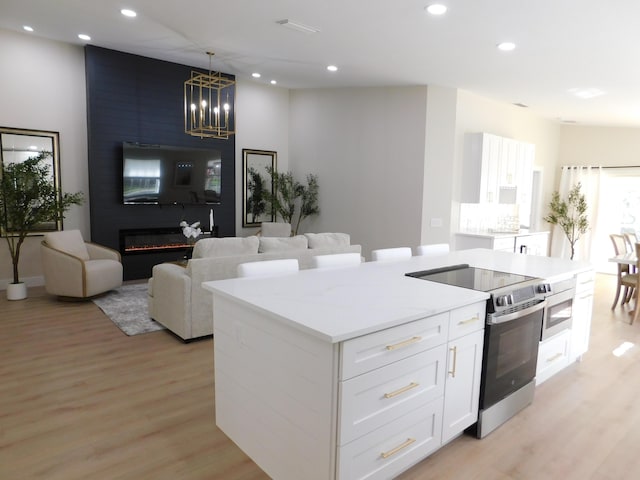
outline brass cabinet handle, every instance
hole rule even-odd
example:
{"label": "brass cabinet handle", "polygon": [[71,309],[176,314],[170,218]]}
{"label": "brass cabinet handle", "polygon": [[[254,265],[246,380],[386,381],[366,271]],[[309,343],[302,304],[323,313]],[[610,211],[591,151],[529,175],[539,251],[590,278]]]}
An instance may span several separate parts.
{"label": "brass cabinet handle", "polygon": [[413,382],[410,383],[410,384],[395,391],[389,393],[385,393],[384,396],[386,398],[392,398],[415,388],[419,386],[419,383]]}
{"label": "brass cabinet handle", "polygon": [[381,457],[385,459],[390,457],[407,447],[412,444],[417,440],[413,438],[408,438],[407,440],[400,445],[389,451],[381,453]]}
{"label": "brass cabinet handle", "polygon": [[454,367],[448,373],[450,374],[452,378],[455,378],[456,371],[457,357],[457,346],[453,346],[455,347],[450,347],[449,350],[453,352],[453,363],[452,367]]}
{"label": "brass cabinet handle", "polygon": [[387,345],[386,348],[388,350],[395,350],[418,342],[422,340],[422,336],[414,336],[414,337],[399,343],[391,345]]}
{"label": "brass cabinet handle", "polygon": [[459,325],[464,325],[475,322],[479,320],[479,316],[477,315],[474,316],[466,320],[459,321],[458,324]]}
{"label": "brass cabinet handle", "polygon": [[547,363],[550,363],[563,356],[563,353],[561,352],[559,352],[546,360]]}

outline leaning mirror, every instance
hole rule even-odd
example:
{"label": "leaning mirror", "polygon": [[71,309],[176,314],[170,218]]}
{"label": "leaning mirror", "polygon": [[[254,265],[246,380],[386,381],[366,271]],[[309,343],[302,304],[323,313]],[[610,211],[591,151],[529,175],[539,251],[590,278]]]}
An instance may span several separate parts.
{"label": "leaning mirror", "polygon": [[[0,127],[0,160],[3,168],[0,170],[0,174],[5,167],[13,163],[20,163],[43,152],[51,152],[45,159],[51,179],[57,191],[60,191],[59,156],[59,136],[58,132],[32,130]],[[39,224],[28,232],[33,235],[49,231],[62,230],[62,221],[51,220]],[[11,235],[12,232],[1,231],[2,235]]]}
{"label": "leaning mirror", "polygon": [[277,154],[275,151],[254,150],[250,149],[243,149],[243,227],[251,227],[260,226],[261,222],[269,222],[274,221],[274,214],[267,200],[268,194],[273,191],[272,178],[269,173],[269,169],[276,170]]}

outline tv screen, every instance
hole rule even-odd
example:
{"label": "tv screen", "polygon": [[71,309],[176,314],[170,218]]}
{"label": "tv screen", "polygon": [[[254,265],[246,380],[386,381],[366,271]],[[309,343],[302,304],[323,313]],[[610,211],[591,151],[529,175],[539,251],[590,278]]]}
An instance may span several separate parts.
{"label": "tv screen", "polygon": [[139,144],[123,142],[123,204],[219,204],[221,199],[221,151],[215,150]]}

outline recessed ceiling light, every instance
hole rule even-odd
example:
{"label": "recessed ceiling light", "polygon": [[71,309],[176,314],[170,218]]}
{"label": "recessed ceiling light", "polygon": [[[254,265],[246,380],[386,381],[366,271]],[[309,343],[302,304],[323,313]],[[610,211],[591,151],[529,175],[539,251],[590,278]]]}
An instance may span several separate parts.
{"label": "recessed ceiling light", "polygon": [[261,74],[256,72],[254,72],[253,74],[252,72],[252,77],[256,78],[260,78],[261,76]]}
{"label": "recessed ceiling light", "polygon": [[79,34],[78,37],[79,38],[84,41],[90,41],[91,39],[92,38],[88,35],[86,34]]}
{"label": "recessed ceiling light", "polygon": [[597,97],[605,94],[605,92],[599,89],[595,88],[573,88],[568,90],[569,92],[579,98],[584,99],[589,99]]}
{"label": "recessed ceiling light", "polygon": [[132,18],[137,16],[137,14],[134,10],[128,9],[123,9],[120,11],[122,15]]}
{"label": "recessed ceiling light", "polygon": [[273,85],[276,85],[277,83],[277,81],[276,80],[272,80],[269,82]]}
{"label": "recessed ceiling light", "polygon": [[331,72],[336,72],[338,69],[338,67],[334,65],[329,65],[328,67],[327,65],[327,70]]}
{"label": "recessed ceiling light", "polygon": [[433,15],[441,15],[447,12],[447,8],[445,5],[439,4],[433,4],[426,7],[425,6],[425,10],[429,13]]}
{"label": "recessed ceiling light", "polygon": [[23,25],[23,30],[27,31],[28,32],[32,32],[34,31],[33,27],[26,25],[24,27]]}
{"label": "recessed ceiling light", "polygon": [[516,47],[515,43],[511,42],[503,42],[499,44],[498,43],[497,47],[499,50],[504,51],[511,51],[515,49]]}

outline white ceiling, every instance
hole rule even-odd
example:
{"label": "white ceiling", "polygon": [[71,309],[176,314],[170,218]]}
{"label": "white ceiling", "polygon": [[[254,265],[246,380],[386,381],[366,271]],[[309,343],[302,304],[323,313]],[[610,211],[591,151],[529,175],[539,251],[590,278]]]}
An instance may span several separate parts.
{"label": "white ceiling", "polygon": [[[24,24],[36,29],[30,34],[81,45],[77,33],[89,33],[93,45],[180,63],[208,68],[207,50],[216,52],[213,68],[261,83],[276,79],[279,87],[294,88],[351,86],[436,85],[460,88],[501,102],[526,104],[533,113],[547,118],[588,124],[618,126],[640,126],[640,62],[633,54],[640,46],[640,0],[225,0],[0,0],[0,27],[21,32]],[[275,22],[286,19],[319,28],[320,33],[306,34],[284,28]],[[437,18],[427,14],[424,7],[435,2],[448,5],[448,13]],[[570,89],[597,89],[605,93],[587,100],[571,95]],[[508,40],[518,44],[513,52],[500,52],[495,45]],[[119,14],[122,7],[135,9],[139,15],[132,20]],[[338,65],[339,71],[332,74],[325,69],[328,64]],[[263,75],[258,81],[250,77],[256,70]]]}

